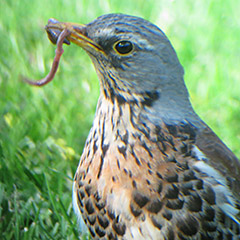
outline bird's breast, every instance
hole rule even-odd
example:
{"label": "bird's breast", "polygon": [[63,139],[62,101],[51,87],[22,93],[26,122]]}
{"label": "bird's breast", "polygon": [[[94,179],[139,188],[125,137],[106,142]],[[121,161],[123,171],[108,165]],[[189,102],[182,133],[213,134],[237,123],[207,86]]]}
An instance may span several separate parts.
{"label": "bird's breast", "polygon": [[154,125],[150,122],[143,122],[140,117],[141,111],[130,104],[117,105],[107,100],[102,100],[98,107],[94,123],[88,138],[76,173],[74,191],[76,204],[90,230],[91,234],[97,238],[101,236],[111,236],[117,239],[170,239],[174,236],[186,237],[200,236],[204,226],[201,222],[202,218],[207,218],[210,210],[212,215],[209,231],[216,231],[210,236],[216,236],[218,227],[215,216],[219,215],[222,211],[217,205],[219,184],[216,180],[214,186],[212,183],[213,179],[203,168],[198,162],[202,161],[201,156],[195,149],[196,130],[194,126],[185,121],[176,125],[172,125],[159,121],[159,125]]}

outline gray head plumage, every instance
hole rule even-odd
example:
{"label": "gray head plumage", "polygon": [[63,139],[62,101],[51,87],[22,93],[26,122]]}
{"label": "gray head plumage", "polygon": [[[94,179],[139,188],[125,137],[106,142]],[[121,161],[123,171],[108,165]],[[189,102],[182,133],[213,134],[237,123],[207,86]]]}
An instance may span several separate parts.
{"label": "gray head plumage", "polygon": [[[108,14],[98,18],[86,26],[86,33],[88,37],[101,46],[106,55],[104,55],[95,51],[91,52],[87,51],[92,59],[95,65],[104,90],[107,97],[113,97],[112,95],[127,101],[134,101],[134,96],[139,94],[155,96],[155,110],[166,116],[165,109],[169,110],[167,115],[171,115],[171,109],[174,116],[178,108],[178,114],[182,115],[188,112],[193,112],[191,105],[189,101],[189,96],[183,78],[184,72],[174,49],[164,33],[156,26],[144,19],[127,15],[119,14]],[[129,54],[119,54],[114,48],[114,44],[122,40],[126,40],[131,42],[134,46],[134,50]],[[156,96],[158,93],[159,99]]]}

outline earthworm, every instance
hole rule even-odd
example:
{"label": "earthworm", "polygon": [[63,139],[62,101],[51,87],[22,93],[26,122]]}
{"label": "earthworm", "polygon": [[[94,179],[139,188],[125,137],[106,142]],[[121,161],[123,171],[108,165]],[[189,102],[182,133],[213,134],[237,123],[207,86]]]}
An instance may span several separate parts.
{"label": "earthworm", "polygon": [[38,87],[43,86],[53,80],[54,77],[58,68],[60,59],[64,51],[62,47],[63,44],[66,37],[70,35],[70,32],[66,29],[64,29],[59,36],[57,40],[57,48],[55,52],[55,55],[54,60],[52,64],[51,70],[50,71],[46,77],[37,81],[33,81],[25,78],[23,80],[29,84],[31,85],[38,86]]}

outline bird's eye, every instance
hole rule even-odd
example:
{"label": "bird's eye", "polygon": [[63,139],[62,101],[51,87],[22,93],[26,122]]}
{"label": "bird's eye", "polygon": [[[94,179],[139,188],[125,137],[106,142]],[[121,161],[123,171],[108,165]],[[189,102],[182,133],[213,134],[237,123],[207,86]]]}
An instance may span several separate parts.
{"label": "bird's eye", "polygon": [[116,43],[114,47],[115,47],[115,50],[119,53],[124,55],[125,54],[129,54],[133,49],[133,45],[130,41],[122,40],[124,41],[120,41]]}

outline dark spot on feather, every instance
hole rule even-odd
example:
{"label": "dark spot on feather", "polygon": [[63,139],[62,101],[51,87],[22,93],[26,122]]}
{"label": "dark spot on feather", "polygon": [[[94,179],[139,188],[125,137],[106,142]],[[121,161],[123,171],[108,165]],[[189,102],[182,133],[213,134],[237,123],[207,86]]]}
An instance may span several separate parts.
{"label": "dark spot on feather", "polygon": [[177,163],[177,162],[176,158],[171,156],[172,157],[165,157],[164,159],[166,162]]}
{"label": "dark spot on feather", "polygon": [[87,154],[87,158],[88,158],[91,152],[90,148],[89,147]]}
{"label": "dark spot on feather", "polygon": [[119,121],[121,116],[122,118],[123,113],[122,108],[123,107],[119,106]]}
{"label": "dark spot on feather", "polygon": [[134,149],[133,145],[131,145],[131,151],[130,149],[131,154],[134,158],[138,166],[141,166],[141,162],[140,161],[136,155],[133,149]]}
{"label": "dark spot on feather", "polygon": [[142,146],[148,153],[151,158],[153,157],[153,156],[150,149],[149,148],[144,141],[142,144]]}
{"label": "dark spot on feather", "polygon": [[[78,187],[80,188],[84,186],[84,183],[82,181],[78,181]],[[76,176],[77,176],[77,175],[76,174]]]}
{"label": "dark spot on feather", "polygon": [[94,207],[93,206],[92,201],[89,199],[88,198],[85,204],[85,208],[89,215],[94,213],[95,211]]}
{"label": "dark spot on feather", "polygon": [[163,181],[159,181],[158,184],[157,192],[160,194],[162,190],[163,187],[162,182]]}
{"label": "dark spot on feather", "polygon": [[125,159],[126,155],[126,149],[127,149],[125,145],[120,147],[119,145],[118,148],[119,153],[121,153],[124,157]]}
{"label": "dark spot on feather", "polygon": [[91,194],[91,186],[90,185],[86,185],[85,188],[85,190],[88,196],[92,195]]}
{"label": "dark spot on feather", "polygon": [[100,238],[104,237],[105,236],[105,232],[97,225],[95,225],[95,231]]}
{"label": "dark spot on feather", "polygon": [[108,240],[118,240],[117,236],[115,236],[117,235],[112,233],[114,232],[110,232],[109,234],[108,232]]}
{"label": "dark spot on feather", "polygon": [[156,216],[151,216],[151,220],[154,226],[160,230],[161,230],[162,226],[157,220],[155,217]]}
{"label": "dark spot on feather", "polygon": [[85,195],[84,191],[80,189],[79,192],[81,198],[82,200],[85,196]]}
{"label": "dark spot on feather", "polygon": [[149,163],[148,161],[147,165],[149,169],[152,169],[150,161]]}
{"label": "dark spot on feather", "polygon": [[171,136],[167,138],[168,143],[172,146],[172,150],[177,151],[177,148],[176,150],[175,145],[172,137]]}
{"label": "dark spot on feather", "polygon": [[79,191],[77,191],[78,204],[82,207],[83,207],[83,205]]}
{"label": "dark spot on feather", "polygon": [[104,203],[106,202],[100,201],[99,202],[95,202],[95,206],[97,207],[99,211],[104,208],[106,204]]}
{"label": "dark spot on feather", "polygon": [[185,133],[188,135],[190,140],[194,140],[196,136],[196,131],[195,127],[189,124],[183,124],[182,126],[181,124],[180,131],[180,132]]}
{"label": "dark spot on feather", "polygon": [[151,176],[153,173],[153,171],[149,169],[148,172]]}
{"label": "dark spot on feather", "polygon": [[135,217],[138,217],[142,212],[142,210],[138,207],[136,207],[132,202],[130,205],[130,209],[132,213]]}
{"label": "dark spot on feather", "polygon": [[104,145],[102,147],[103,157],[104,157],[106,153],[109,148],[109,144]]}
{"label": "dark spot on feather", "polygon": [[149,185],[152,183],[147,179],[146,178],[146,183]]}
{"label": "dark spot on feather", "polygon": [[89,225],[94,225],[96,221],[96,216],[94,215],[88,215],[87,217],[87,221],[91,224]]}
{"label": "dark spot on feather", "polygon": [[101,199],[97,191],[94,193],[94,197],[97,202]]}
{"label": "dark spot on feather", "polygon": [[133,199],[136,204],[141,208],[145,206],[149,201],[149,198],[146,196],[138,192],[135,192],[133,195]]}
{"label": "dark spot on feather", "polygon": [[98,170],[97,178],[99,179],[101,175],[102,169],[104,163],[104,159],[103,156],[101,156],[100,161],[99,172]]}
{"label": "dark spot on feather", "polygon": [[181,153],[186,154],[188,151],[188,147],[186,143],[182,142],[182,146],[180,148]]}
{"label": "dark spot on feather", "polygon": [[190,195],[191,193],[192,190],[193,192],[193,183],[189,181],[189,182],[182,183],[180,186],[180,191],[185,195]]}
{"label": "dark spot on feather", "polygon": [[175,137],[177,137],[178,136],[177,131],[177,129],[175,125],[170,125],[165,123],[165,124],[167,128],[169,133]]}
{"label": "dark spot on feather", "polygon": [[97,143],[97,139],[94,140],[93,149],[93,156],[95,154],[98,148]]}
{"label": "dark spot on feather", "polygon": [[209,221],[214,221],[215,217],[215,210],[211,207],[206,207],[204,210],[204,220]]}
{"label": "dark spot on feather", "polygon": [[194,212],[198,212],[202,210],[202,200],[198,194],[194,193],[192,193],[187,200],[186,205],[187,205],[187,209],[190,211]]}
{"label": "dark spot on feather", "polygon": [[163,179],[162,175],[158,172],[156,172],[157,177],[161,179]]}
{"label": "dark spot on feather", "polygon": [[88,227],[89,231],[93,238],[96,236],[96,235],[92,227]]}
{"label": "dark spot on feather", "polygon": [[161,210],[163,205],[161,201],[158,199],[152,201],[147,205],[146,209],[150,212],[153,213],[157,213]]}
{"label": "dark spot on feather", "polygon": [[185,171],[184,174],[183,180],[185,181],[189,181],[197,179],[193,171],[191,170],[187,171]]}
{"label": "dark spot on feather", "polygon": [[133,180],[132,183],[133,188],[137,188],[137,185],[135,180]]}
{"label": "dark spot on feather", "polygon": [[117,93],[116,97],[118,104],[121,105],[126,103],[126,100],[122,95],[118,94]]}
{"label": "dark spot on feather", "polygon": [[175,239],[174,232],[171,226],[170,225],[167,229],[167,235],[166,233],[167,237],[166,239],[169,240],[174,240]]}
{"label": "dark spot on feather", "polygon": [[166,149],[167,149],[166,145],[162,140],[162,143],[159,139],[159,138],[158,136],[158,140],[157,144],[158,148],[164,156],[168,157],[167,152],[166,154]]}
{"label": "dark spot on feather", "polygon": [[202,179],[198,179],[195,184],[196,189],[200,190],[204,188],[203,187],[204,184]]}
{"label": "dark spot on feather", "polygon": [[117,221],[119,220],[115,220],[112,225],[113,228],[118,235],[123,236],[125,234],[126,228],[125,224],[120,222]]}
{"label": "dark spot on feather", "polygon": [[104,94],[105,98],[109,99],[108,92],[107,94],[107,89],[104,88]]}
{"label": "dark spot on feather", "polygon": [[157,135],[160,135],[162,131],[162,129],[160,125],[155,125],[154,133]]}
{"label": "dark spot on feather", "polygon": [[179,218],[176,225],[182,233],[183,233],[188,236],[192,236],[196,234],[197,233],[199,228],[199,224],[197,220],[192,216],[189,215],[182,218]]}
{"label": "dark spot on feather", "polygon": [[214,222],[202,221],[202,226],[203,230],[207,231],[208,232],[215,232],[217,228],[216,223]]}
{"label": "dark spot on feather", "polygon": [[182,209],[183,205],[184,205],[184,201],[179,199],[176,199],[172,200],[168,200],[166,206],[171,209],[176,210]]}
{"label": "dark spot on feather", "polygon": [[222,212],[220,212],[218,218],[219,222],[221,222],[224,226],[226,223],[226,215]]}
{"label": "dark spot on feather", "polygon": [[174,184],[170,185],[169,185],[166,192],[165,197],[169,199],[174,199],[178,198],[179,190]]}
{"label": "dark spot on feather", "polygon": [[159,92],[155,91],[151,91],[153,92],[146,91],[145,93],[144,100],[143,99],[142,104],[147,106],[151,107],[155,101],[159,99],[160,95]]}
{"label": "dark spot on feather", "polygon": [[181,234],[183,233],[178,231],[177,233],[179,238],[177,238],[183,240],[187,240],[190,238],[187,237],[183,234]]}
{"label": "dark spot on feather", "polygon": [[203,199],[209,203],[210,205],[214,205],[216,203],[215,194],[213,190],[209,185],[208,187],[206,187],[204,192],[202,194]]}
{"label": "dark spot on feather", "polygon": [[115,215],[114,212],[108,209],[107,214],[112,220],[115,219]]}
{"label": "dark spot on feather", "polygon": [[120,164],[118,158],[117,160],[117,164],[119,171],[120,169]]}
{"label": "dark spot on feather", "polygon": [[164,177],[165,180],[170,183],[177,182],[178,182],[178,174],[177,173],[173,173],[173,175],[168,175]]}
{"label": "dark spot on feather", "polygon": [[128,135],[129,137],[128,132],[126,129],[126,132],[123,136],[122,140],[127,146],[128,142]]}
{"label": "dark spot on feather", "polygon": [[168,221],[172,219],[172,213],[170,211],[166,209],[162,214],[163,217],[168,220]]}
{"label": "dark spot on feather", "polygon": [[187,170],[189,169],[188,162],[186,161],[182,163],[178,162],[176,164],[179,168],[180,171]]}
{"label": "dark spot on feather", "polygon": [[103,227],[105,229],[109,226],[109,222],[107,218],[106,217],[99,214],[98,213],[97,219],[101,227]]}
{"label": "dark spot on feather", "polygon": [[141,163],[137,157],[135,157],[135,160],[138,166],[141,166]]}

